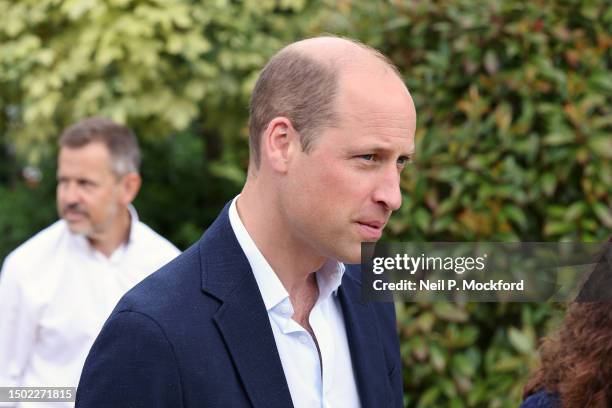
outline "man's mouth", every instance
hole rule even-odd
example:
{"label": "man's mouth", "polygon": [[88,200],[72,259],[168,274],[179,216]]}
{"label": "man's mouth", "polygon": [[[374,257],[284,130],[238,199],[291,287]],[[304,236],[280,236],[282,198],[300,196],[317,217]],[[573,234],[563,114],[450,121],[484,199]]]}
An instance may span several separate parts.
{"label": "man's mouth", "polygon": [[365,241],[370,241],[377,240],[381,237],[383,229],[386,223],[384,222],[373,220],[365,220],[361,221],[357,221],[358,228],[361,234]]}
{"label": "man's mouth", "polygon": [[87,214],[84,212],[72,210],[66,210],[62,212],[62,218],[63,218],[67,221],[76,221],[81,220],[87,217]]}

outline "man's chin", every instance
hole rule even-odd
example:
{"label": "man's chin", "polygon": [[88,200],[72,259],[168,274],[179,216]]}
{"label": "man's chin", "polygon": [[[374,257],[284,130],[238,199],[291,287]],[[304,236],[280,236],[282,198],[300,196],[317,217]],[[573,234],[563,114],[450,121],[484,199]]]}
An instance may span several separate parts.
{"label": "man's chin", "polygon": [[[363,241],[358,243],[355,248],[347,248],[344,255],[343,259],[341,261],[348,264],[361,264],[363,258],[368,259],[372,257],[374,252],[375,244],[380,240],[376,239],[377,240],[371,240]],[[371,244],[365,246],[366,253],[362,253],[362,244]]]}
{"label": "man's chin", "polygon": [[66,220],[65,220],[68,227],[70,231],[74,234],[86,236],[90,234],[91,233],[91,229],[89,226],[79,222],[73,222]]}
{"label": "man's chin", "polygon": [[360,243],[355,247],[347,248],[340,254],[335,258],[342,263],[349,264],[361,264],[361,245]]}

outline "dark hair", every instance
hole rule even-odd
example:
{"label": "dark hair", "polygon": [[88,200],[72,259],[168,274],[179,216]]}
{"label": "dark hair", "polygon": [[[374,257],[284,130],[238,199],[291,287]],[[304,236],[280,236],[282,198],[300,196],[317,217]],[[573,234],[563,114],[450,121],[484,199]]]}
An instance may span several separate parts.
{"label": "dark hair", "polygon": [[589,278],[575,301],[569,305],[562,326],[558,332],[545,338],[540,348],[541,366],[531,377],[524,389],[524,398],[540,390],[558,394],[563,407],[581,407],[604,408],[612,406],[612,298],[609,292],[604,298],[600,290],[594,290],[593,282],[610,291],[611,286],[610,251],[612,239],[610,239]]}
{"label": "dark hair", "polygon": [[121,176],[131,172],[138,172],[140,164],[140,152],[137,140],[134,134],[129,128],[102,117],[88,117],[70,126],[63,131],[60,137],[59,142],[60,147],[78,148],[94,142],[101,142],[107,147],[110,153],[112,161],[112,170],[117,176]]}

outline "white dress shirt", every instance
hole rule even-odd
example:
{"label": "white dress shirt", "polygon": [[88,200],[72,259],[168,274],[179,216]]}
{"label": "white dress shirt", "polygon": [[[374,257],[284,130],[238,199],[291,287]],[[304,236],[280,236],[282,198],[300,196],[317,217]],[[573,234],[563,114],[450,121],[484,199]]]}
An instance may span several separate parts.
{"label": "white dress shirt", "polygon": [[[88,352],[107,318],[123,294],[144,278],[177,256],[179,252],[172,244],[138,220],[135,210],[130,207],[131,225],[129,240],[107,257],[93,249],[85,237],[71,233],[65,221],[60,220],[40,232],[16,249],[5,259],[0,278],[0,386],[9,387],[52,387],[76,387]],[[22,403],[19,407],[70,407],[75,403]],[[6,403],[0,406],[15,406]]]}
{"label": "white dress shirt", "polygon": [[345,408],[360,407],[359,398],[355,381],[342,310],[337,294],[344,271],[344,264],[330,259],[315,273],[320,294],[309,316],[309,322],[317,340],[321,356],[321,360],[315,343],[310,333],[292,319],[294,310],[287,291],[248,233],[238,214],[235,197],[229,209],[230,223],[240,245],[250,264],[265,305],[293,403],[296,408],[311,408],[315,407],[330,408],[340,407]]}

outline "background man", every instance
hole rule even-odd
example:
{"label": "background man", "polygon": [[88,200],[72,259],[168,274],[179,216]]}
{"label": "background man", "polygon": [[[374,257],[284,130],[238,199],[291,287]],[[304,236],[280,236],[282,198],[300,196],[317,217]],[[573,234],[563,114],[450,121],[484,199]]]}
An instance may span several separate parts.
{"label": "background man", "polygon": [[135,284],[179,254],[175,247],[140,221],[131,203],[139,191],[141,179],[138,173],[140,154],[136,138],[129,129],[104,118],[88,118],[66,129],[61,136],[58,162],[57,206],[61,219],[25,242],[6,258],[0,276],[0,386],[47,386],[76,387],[88,351],[106,319],[122,295]]}
{"label": "background man", "polygon": [[362,302],[358,271],[343,264],[360,262],[360,242],[378,240],[391,213],[401,205],[400,174],[413,151],[416,116],[412,99],[394,67],[378,52],[358,43],[340,38],[324,37],[293,43],[276,54],[263,70],[252,94],[250,126],[251,157],[248,178],[241,195],[228,204],[197,244],[128,293],[113,312],[91,350],[79,384],[77,407],[135,406],[156,407],[374,407],[402,407],[402,375],[393,304]]}

